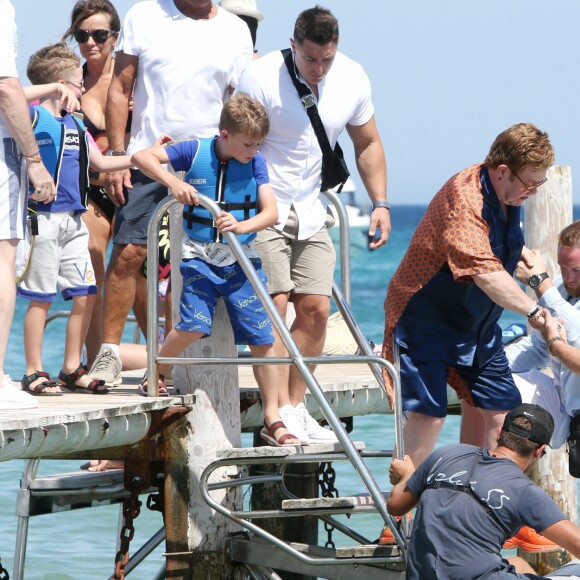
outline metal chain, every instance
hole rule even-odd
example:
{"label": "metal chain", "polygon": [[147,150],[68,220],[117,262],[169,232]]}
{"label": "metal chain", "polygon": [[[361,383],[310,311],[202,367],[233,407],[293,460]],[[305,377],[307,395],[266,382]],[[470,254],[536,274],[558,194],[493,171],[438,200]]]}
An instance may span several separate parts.
{"label": "metal chain", "polygon": [[[318,472],[319,476],[319,483],[322,497],[331,498],[335,498],[339,497],[339,493],[335,486],[336,474],[331,462],[320,463]],[[324,524],[324,528],[327,533],[327,540],[324,547],[335,549],[335,545],[333,539],[332,534],[335,528],[333,525],[325,521]]]}
{"label": "metal chain", "polygon": [[3,567],[1,561],[1,557],[0,559],[0,580],[9,580],[10,577],[8,571]]}
{"label": "metal chain", "polygon": [[142,503],[139,498],[141,487],[141,479],[138,477],[134,477],[131,482],[130,489],[130,496],[123,500],[123,508],[124,524],[120,536],[120,548],[115,557],[115,569],[114,580],[123,580],[125,576],[124,570],[129,560],[129,551],[130,543],[134,536],[135,531],[133,521],[139,516]]}

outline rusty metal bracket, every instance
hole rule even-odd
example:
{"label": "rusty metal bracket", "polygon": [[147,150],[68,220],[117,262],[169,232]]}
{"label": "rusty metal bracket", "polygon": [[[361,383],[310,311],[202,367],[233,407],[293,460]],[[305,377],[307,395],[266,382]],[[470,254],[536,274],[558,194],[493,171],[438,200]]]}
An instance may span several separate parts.
{"label": "rusty metal bracket", "polygon": [[147,434],[148,438],[153,437],[161,432],[169,426],[177,421],[189,413],[193,409],[189,406],[175,406],[166,409],[152,412],[152,420],[151,425]]}

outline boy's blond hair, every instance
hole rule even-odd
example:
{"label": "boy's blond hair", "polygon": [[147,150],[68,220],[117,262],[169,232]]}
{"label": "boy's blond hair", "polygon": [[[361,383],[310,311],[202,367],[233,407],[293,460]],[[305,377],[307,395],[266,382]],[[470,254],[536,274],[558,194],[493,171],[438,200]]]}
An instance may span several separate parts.
{"label": "boy's blond hair", "polygon": [[239,93],[230,97],[226,102],[222,110],[219,123],[219,131],[226,130],[230,133],[235,134],[241,134],[253,138],[263,139],[267,134],[269,130],[269,120],[267,112],[262,104],[245,93]]}
{"label": "boy's blond hair", "polygon": [[46,84],[62,80],[67,80],[80,66],[80,60],[65,43],[57,43],[42,48],[32,55],[29,60],[27,68],[27,75],[31,83],[35,85]]}

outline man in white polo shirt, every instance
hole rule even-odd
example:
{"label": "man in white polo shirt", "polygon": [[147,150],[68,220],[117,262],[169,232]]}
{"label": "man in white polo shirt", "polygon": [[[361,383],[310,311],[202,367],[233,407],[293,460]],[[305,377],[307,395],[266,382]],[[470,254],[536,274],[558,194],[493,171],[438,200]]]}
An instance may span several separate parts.
{"label": "man in white polo shirt", "polygon": [[[314,129],[280,52],[276,50],[253,62],[244,72],[236,90],[248,93],[264,104],[270,118],[270,130],[261,147],[261,151],[268,163],[270,178],[277,199],[279,224],[258,234],[256,245],[268,277],[268,288],[281,315],[285,318],[288,302],[293,301],[296,318],[290,330],[303,356],[320,356],[324,344],[335,261],[335,252],[327,230],[333,221],[327,210],[327,198],[321,191],[322,152]],[[298,79],[310,89],[331,148],[345,127],[353,143],[358,171],[373,204],[369,233],[374,239],[368,244],[371,250],[386,244],[391,229],[389,206],[386,200],[386,163],[383,147],[375,122],[369,79],[361,66],[337,51],[339,39],[338,22],[329,10],[317,7],[301,12],[296,21],[291,46],[294,66]],[[308,413],[304,405],[305,385],[295,368],[281,367],[279,390],[280,414],[289,430],[304,442],[337,441],[334,433],[321,427]],[[284,348],[277,339],[279,355],[284,355]]]}

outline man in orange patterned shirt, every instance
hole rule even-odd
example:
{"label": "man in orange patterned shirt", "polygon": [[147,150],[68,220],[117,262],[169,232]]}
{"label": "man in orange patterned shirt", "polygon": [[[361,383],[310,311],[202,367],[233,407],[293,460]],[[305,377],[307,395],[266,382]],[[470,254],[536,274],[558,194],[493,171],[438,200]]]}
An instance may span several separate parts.
{"label": "man in orange patterned shirt", "polygon": [[[497,323],[504,308],[529,317],[533,325],[541,326],[541,310],[512,277],[518,260],[527,256],[520,224],[520,207],[546,180],[547,169],[554,163],[554,153],[547,134],[526,122],[506,129],[496,138],[484,163],[471,166],[451,178],[432,200],[410,243],[408,250],[390,283],[385,303],[386,323],[383,356],[393,362],[397,348],[400,361],[403,410],[409,413],[404,432],[404,448],[416,467],[432,451],[447,414],[447,383],[454,387],[462,401],[463,421],[460,442],[492,448],[506,413],[521,404],[520,394],[513,381],[502,344],[501,329]],[[392,386],[385,375],[386,382],[392,399]]]}

